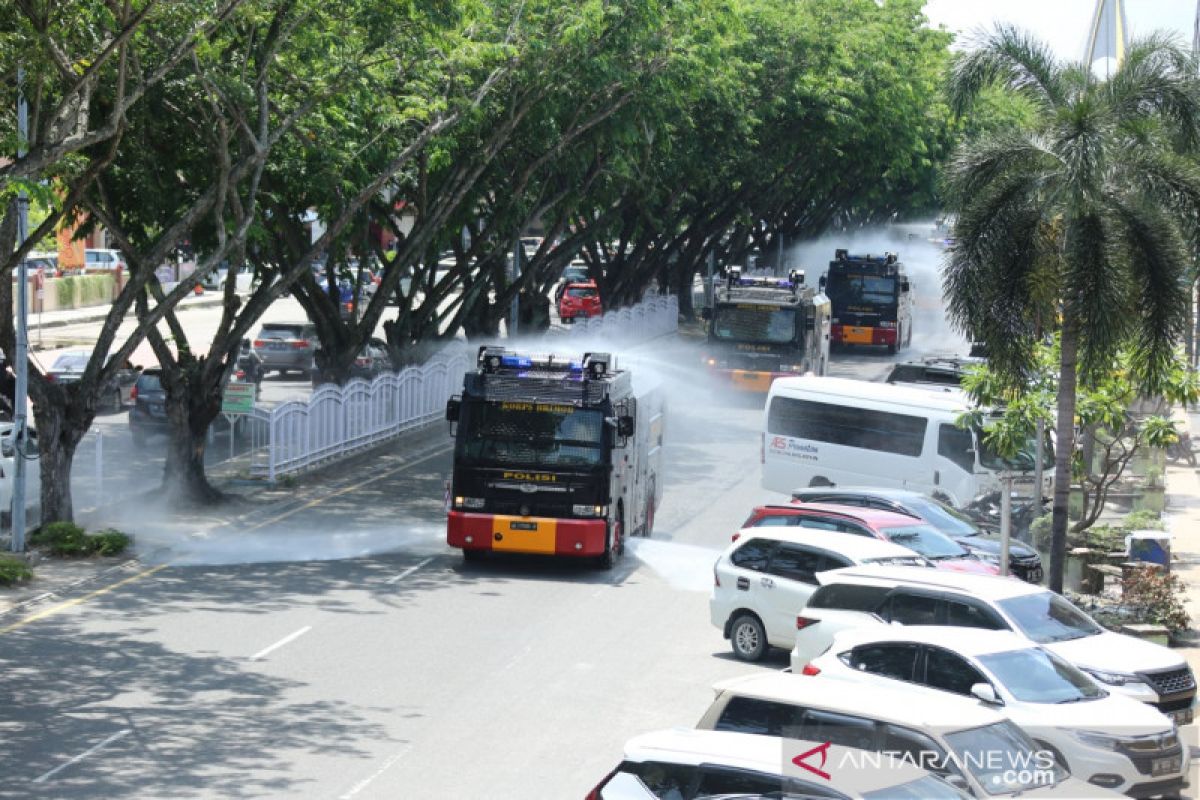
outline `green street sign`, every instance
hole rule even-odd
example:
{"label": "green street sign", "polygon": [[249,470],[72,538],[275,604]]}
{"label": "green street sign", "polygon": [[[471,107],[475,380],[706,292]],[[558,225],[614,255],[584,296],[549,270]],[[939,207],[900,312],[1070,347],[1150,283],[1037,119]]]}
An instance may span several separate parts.
{"label": "green street sign", "polygon": [[226,387],[223,395],[221,412],[225,414],[248,414],[253,412],[255,400],[256,388],[253,383],[230,382]]}

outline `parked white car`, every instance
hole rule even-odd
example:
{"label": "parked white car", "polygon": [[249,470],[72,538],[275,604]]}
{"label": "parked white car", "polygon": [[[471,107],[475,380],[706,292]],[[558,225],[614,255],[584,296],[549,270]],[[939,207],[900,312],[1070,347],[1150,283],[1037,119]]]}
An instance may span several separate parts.
{"label": "parked white car", "polygon": [[862,564],[886,563],[928,566],[933,565],[914,551],[887,541],[846,533],[790,527],[751,527],[738,532],[733,543],[717,560],[714,566],[714,585],[710,601],[710,620],[731,642],[734,655],[741,660],[758,661],[766,655],[770,646],[791,649],[795,643],[796,617],[818,585],[816,576],[819,572]]}
{"label": "parked white car", "polygon": [[1014,723],[971,699],[952,696],[915,697],[911,687],[895,688],[818,677],[807,677],[775,672],[756,674],[715,684],[716,698],[697,725],[699,729],[745,733],[763,736],[787,736],[876,753],[898,753],[977,798],[1020,797],[1086,798],[1090,800],[1120,797],[1118,793],[1088,784],[1073,777]]}
{"label": "parked white car", "polygon": [[1107,691],[1088,676],[1045,648],[1031,645],[1028,640],[1012,632],[930,626],[876,627],[838,632],[830,649],[803,669],[802,675],[826,677],[909,690],[918,705],[927,697],[964,697],[996,710],[1026,731],[1040,746],[1050,750],[1071,774],[1089,783],[1139,798],[1176,793],[1185,788],[1189,757],[1174,723],[1154,708],[1129,697]]}
{"label": "parked white car", "polygon": [[1150,704],[1180,725],[1192,722],[1196,688],[1193,672],[1183,658],[1170,649],[1142,639],[1108,631],[1060,595],[1016,579],[907,568],[865,566],[824,573],[817,578],[823,584],[797,618],[796,644],[792,654],[792,667],[797,672],[831,645],[835,633],[846,628],[897,623],[907,625],[942,625],[1012,631],[1062,657],[1116,693]]}
{"label": "parked white car", "polygon": [[127,271],[127,266],[120,252],[114,249],[85,249],[85,274],[112,274],[117,268]]}
{"label": "parked white car", "polygon": [[865,759],[860,751],[818,742],[726,732],[674,729],[639,735],[625,744],[623,761],[587,796],[599,800],[654,800],[658,798],[680,800],[702,797],[760,797],[835,798],[865,800],[895,800],[899,798],[920,798],[924,800],[963,800],[967,795],[905,759],[886,759],[862,769]]}
{"label": "parked white car", "polygon": [[[7,520],[11,514],[13,494],[13,482],[16,453],[12,443],[13,425],[11,421],[0,422],[0,516]],[[27,428],[28,440],[23,457],[26,458],[26,510],[40,508],[40,465],[38,457],[38,442],[36,429]]]}

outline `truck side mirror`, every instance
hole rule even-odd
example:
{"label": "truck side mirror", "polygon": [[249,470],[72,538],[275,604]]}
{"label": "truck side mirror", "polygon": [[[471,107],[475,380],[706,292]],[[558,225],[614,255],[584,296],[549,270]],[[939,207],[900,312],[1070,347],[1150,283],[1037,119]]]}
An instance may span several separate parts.
{"label": "truck side mirror", "polygon": [[454,423],[458,421],[459,419],[461,407],[461,400],[454,397],[447,401],[445,415],[445,419],[449,422]]}
{"label": "truck side mirror", "polygon": [[700,315],[702,320],[707,321],[711,321],[712,317],[712,309],[709,307],[705,307],[701,309]]}
{"label": "truck side mirror", "polygon": [[632,416],[624,415],[617,418],[617,432],[619,436],[627,438],[633,436],[635,429],[635,422]]}
{"label": "truck side mirror", "polygon": [[909,292],[911,287],[910,288],[910,284],[907,280],[903,280],[900,285],[901,292]]}

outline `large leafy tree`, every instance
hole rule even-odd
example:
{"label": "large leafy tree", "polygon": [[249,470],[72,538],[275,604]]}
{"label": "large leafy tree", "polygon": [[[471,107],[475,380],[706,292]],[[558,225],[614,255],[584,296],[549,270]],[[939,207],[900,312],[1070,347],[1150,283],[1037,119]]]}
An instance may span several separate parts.
{"label": "large leafy tree", "polygon": [[1010,27],[1001,26],[955,63],[948,86],[953,109],[965,114],[983,91],[993,87],[1021,96],[1034,112],[1029,126],[988,132],[960,148],[946,174],[946,203],[957,215],[954,246],[947,258],[944,287],[952,320],[969,335],[987,344],[992,365],[1014,385],[1025,382],[1037,341],[1055,327],[1060,333],[1056,421],[1057,440],[1049,585],[1061,591],[1064,572],[1078,380],[1089,382],[1104,372],[1121,346],[1129,344],[1132,375],[1142,391],[1160,393],[1187,319],[1187,294],[1184,271],[1200,211],[1200,177],[1193,162],[1178,154],[1200,142],[1200,104],[1193,60],[1167,40],[1154,37],[1133,45],[1121,66],[1107,80],[1096,77],[1087,65],[1058,63],[1045,45]]}

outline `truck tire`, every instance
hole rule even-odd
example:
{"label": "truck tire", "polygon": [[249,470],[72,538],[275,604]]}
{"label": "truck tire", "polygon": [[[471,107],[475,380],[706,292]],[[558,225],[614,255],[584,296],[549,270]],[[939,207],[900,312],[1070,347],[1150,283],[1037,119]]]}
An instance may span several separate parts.
{"label": "truck tire", "polygon": [[603,570],[609,570],[613,569],[624,550],[623,535],[624,537],[623,509],[618,508],[617,517],[613,524],[611,532],[607,540],[604,552],[598,559],[598,565]]}
{"label": "truck tire", "polygon": [[462,550],[464,562],[469,563],[477,563],[483,560],[484,556],[484,551],[479,549],[470,548],[466,548]]}
{"label": "truck tire", "polygon": [[743,612],[734,618],[730,625],[730,640],[733,653],[738,660],[749,662],[757,662],[764,658],[769,648],[767,642],[764,628],[761,622],[753,613]]}

